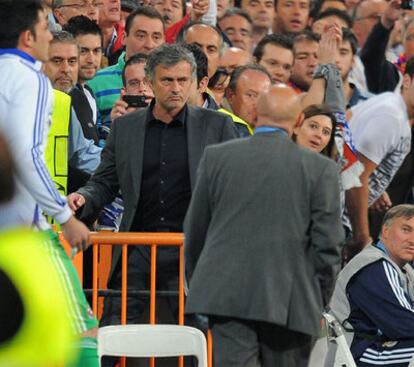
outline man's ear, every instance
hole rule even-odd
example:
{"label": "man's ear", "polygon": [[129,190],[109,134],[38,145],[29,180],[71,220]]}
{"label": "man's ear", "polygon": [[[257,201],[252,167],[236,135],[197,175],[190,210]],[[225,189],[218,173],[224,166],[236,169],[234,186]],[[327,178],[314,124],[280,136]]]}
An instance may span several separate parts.
{"label": "man's ear", "polygon": [[31,30],[26,30],[22,32],[21,32],[19,36],[18,43],[18,47],[24,49],[31,48],[32,44],[33,44],[34,36]]}
{"label": "man's ear", "polygon": [[208,86],[209,78],[206,76],[202,78],[198,85],[198,91],[200,94],[205,92]]}
{"label": "man's ear", "polygon": [[389,233],[389,229],[387,225],[383,225],[381,231],[381,239],[386,240],[387,240]]}
{"label": "man's ear", "polygon": [[226,88],[225,91],[225,96],[229,103],[231,104],[233,100],[235,95],[234,91],[230,88]]}
{"label": "man's ear", "polygon": [[65,23],[65,18],[62,12],[59,8],[57,8],[53,10],[53,14],[59,24],[61,25]]}
{"label": "man's ear", "polygon": [[125,43],[126,33],[127,32],[123,31],[121,37],[121,41],[123,46],[125,46]]}
{"label": "man's ear", "polygon": [[403,91],[406,90],[408,90],[410,88],[412,81],[412,77],[408,74],[404,74],[403,77],[402,85]]}
{"label": "man's ear", "polygon": [[154,91],[154,87],[153,83],[148,76],[145,76],[143,81],[148,85],[151,87],[152,91]]}
{"label": "man's ear", "polygon": [[302,111],[297,118],[294,126],[294,132],[298,130],[303,124],[305,117]]}
{"label": "man's ear", "polygon": [[120,99],[124,98],[122,97],[127,94],[126,89],[125,87],[122,87],[120,91]]}

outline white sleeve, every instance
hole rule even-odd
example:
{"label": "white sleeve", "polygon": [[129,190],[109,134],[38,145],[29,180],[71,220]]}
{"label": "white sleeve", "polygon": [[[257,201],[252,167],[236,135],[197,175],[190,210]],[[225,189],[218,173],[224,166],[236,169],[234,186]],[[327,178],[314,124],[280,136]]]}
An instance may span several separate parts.
{"label": "white sleeve", "polygon": [[[381,117],[369,118],[362,121],[356,121],[354,123],[363,124],[363,128],[359,130],[359,136],[354,136],[354,142],[356,150],[378,166],[387,154],[398,142],[400,134],[400,125],[396,117],[390,114],[383,114]],[[358,120],[360,117],[356,117]]]}
{"label": "white sleeve", "polygon": [[17,71],[12,70],[10,78],[17,82],[0,92],[0,110],[4,114],[1,119],[1,131],[6,137],[12,151],[17,169],[17,176],[18,180],[30,194],[34,200],[46,214],[54,218],[58,223],[65,223],[72,215],[65,198],[60,195],[56,189],[46,167],[44,159],[44,150],[51,119],[51,111],[53,104],[53,93],[49,80],[41,73],[37,73],[31,70],[25,70],[24,75],[18,75]]}
{"label": "white sleeve", "polygon": [[201,19],[202,23],[209,24],[214,26],[216,25],[217,15],[217,1],[215,0],[209,0],[209,8],[206,14],[203,15]]}

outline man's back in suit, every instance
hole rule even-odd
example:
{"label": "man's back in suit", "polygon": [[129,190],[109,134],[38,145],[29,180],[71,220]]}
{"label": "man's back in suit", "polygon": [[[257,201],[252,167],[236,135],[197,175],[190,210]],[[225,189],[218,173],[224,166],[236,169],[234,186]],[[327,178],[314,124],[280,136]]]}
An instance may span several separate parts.
{"label": "man's back in suit", "polygon": [[[257,128],[255,137],[207,147],[200,163],[198,180],[187,215],[185,224],[186,242],[185,249],[187,277],[189,281],[189,290],[186,307],[186,313],[210,315],[214,338],[215,326],[221,325],[217,332],[218,365],[232,366],[230,360],[225,358],[227,353],[245,353],[236,346],[245,343],[251,330],[271,325],[280,336],[282,327],[287,333],[294,332],[296,338],[318,334],[320,314],[328,298],[333,281],[334,271],[339,263],[339,245],[343,237],[340,219],[338,175],[333,161],[295,145],[288,136],[288,130],[262,126],[266,129]],[[282,359],[265,353],[260,357],[268,361],[267,365],[283,364]],[[235,335],[236,343],[228,343],[228,335],[235,329],[239,330]],[[234,365],[244,366],[244,361],[242,356]],[[256,349],[248,341],[244,350]],[[300,364],[300,360],[290,359],[288,363]],[[272,335],[272,331],[266,330],[264,339]],[[249,323],[245,330],[240,324]],[[260,340],[261,334],[258,330],[256,338]],[[235,319],[238,323],[236,328],[233,323]]]}

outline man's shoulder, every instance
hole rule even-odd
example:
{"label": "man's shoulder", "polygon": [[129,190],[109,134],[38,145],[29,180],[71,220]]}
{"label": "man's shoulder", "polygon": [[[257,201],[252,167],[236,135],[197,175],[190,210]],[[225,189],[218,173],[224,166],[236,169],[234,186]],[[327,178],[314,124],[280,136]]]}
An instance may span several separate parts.
{"label": "man's shoulder", "polygon": [[371,113],[378,116],[384,113],[391,113],[395,110],[401,109],[401,102],[402,98],[400,94],[395,92],[386,92],[374,95],[362,102],[353,107],[353,112],[357,113],[360,112],[366,112]]}
{"label": "man's shoulder", "polygon": [[38,62],[34,63],[12,55],[2,55],[0,58],[0,68],[2,79],[10,84],[11,83],[16,83],[15,77],[18,76],[18,80],[25,79],[24,81],[27,83],[27,78],[32,79],[37,81],[40,75],[41,76],[47,77],[40,71],[39,67]]}
{"label": "man's shoulder", "polygon": [[96,73],[95,77],[87,82],[87,85],[92,88],[92,90],[96,89],[96,87],[101,85],[104,84],[117,84],[121,83],[122,84],[121,80],[122,76],[122,70],[117,67],[117,65],[113,65],[107,67],[100,70]]}
{"label": "man's shoulder", "polygon": [[115,124],[121,125],[124,127],[128,126],[132,124],[137,125],[141,124],[145,124],[146,114],[147,108],[140,109],[136,111],[130,112],[124,115],[117,118],[112,122]]}
{"label": "man's shoulder", "polygon": [[201,119],[200,121],[207,123],[211,121],[219,121],[217,122],[231,121],[231,118],[225,114],[214,110],[195,106],[189,105],[188,106],[189,117],[196,117]]}

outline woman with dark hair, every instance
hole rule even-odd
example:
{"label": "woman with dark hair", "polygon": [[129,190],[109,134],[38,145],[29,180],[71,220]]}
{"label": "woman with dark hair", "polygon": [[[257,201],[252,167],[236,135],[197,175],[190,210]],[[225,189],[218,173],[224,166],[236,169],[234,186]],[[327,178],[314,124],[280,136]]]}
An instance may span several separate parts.
{"label": "woman with dark hair", "polygon": [[335,115],[327,105],[321,104],[319,105],[310,105],[303,110],[304,116],[304,120],[302,124],[294,129],[293,139],[300,145],[308,148],[316,152],[321,153],[331,158],[336,158],[336,153],[335,142],[334,138],[337,121]]}

